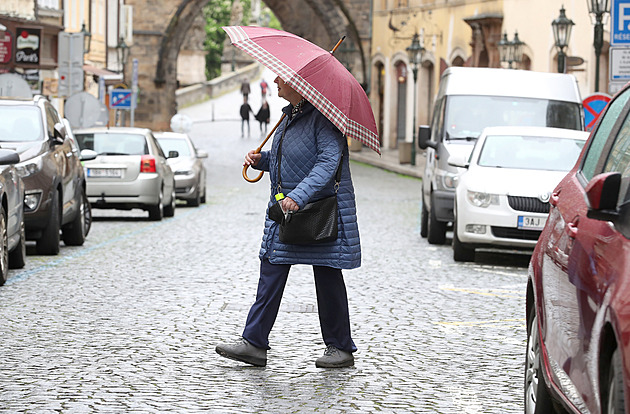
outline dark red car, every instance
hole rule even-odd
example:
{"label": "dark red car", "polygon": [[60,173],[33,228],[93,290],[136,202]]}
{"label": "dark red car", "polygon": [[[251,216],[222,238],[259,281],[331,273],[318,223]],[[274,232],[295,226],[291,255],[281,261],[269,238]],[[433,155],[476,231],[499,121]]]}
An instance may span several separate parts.
{"label": "dark red car", "polygon": [[525,373],[525,413],[573,412],[578,413],[630,413],[630,117],[630,84],[610,102],[574,167],[555,189],[550,199],[551,211],[530,262],[526,304],[528,337]]}

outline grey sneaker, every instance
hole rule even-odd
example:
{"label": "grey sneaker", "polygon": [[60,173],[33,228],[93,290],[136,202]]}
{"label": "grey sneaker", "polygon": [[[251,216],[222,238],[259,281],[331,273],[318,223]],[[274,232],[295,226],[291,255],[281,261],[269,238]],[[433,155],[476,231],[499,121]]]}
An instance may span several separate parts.
{"label": "grey sneaker", "polygon": [[224,357],[238,361],[247,363],[255,366],[262,367],[266,366],[267,356],[267,350],[262,348],[258,348],[251,344],[243,338],[242,338],[234,344],[228,344],[222,343],[216,346],[216,352],[220,355]]}
{"label": "grey sneaker", "polygon": [[324,355],[316,360],[316,367],[321,368],[334,368],[349,367],[354,365],[354,358],[352,353],[337,349],[334,345],[328,345],[325,351],[324,350]]}

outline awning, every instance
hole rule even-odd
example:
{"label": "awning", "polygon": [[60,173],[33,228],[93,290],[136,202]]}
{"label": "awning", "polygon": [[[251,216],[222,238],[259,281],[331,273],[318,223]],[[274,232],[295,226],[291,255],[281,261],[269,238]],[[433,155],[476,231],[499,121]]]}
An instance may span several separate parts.
{"label": "awning", "polygon": [[123,75],[120,73],[112,72],[106,69],[100,68],[90,65],[84,65],[83,70],[87,73],[91,74],[104,79],[106,85],[118,83],[123,81]]}

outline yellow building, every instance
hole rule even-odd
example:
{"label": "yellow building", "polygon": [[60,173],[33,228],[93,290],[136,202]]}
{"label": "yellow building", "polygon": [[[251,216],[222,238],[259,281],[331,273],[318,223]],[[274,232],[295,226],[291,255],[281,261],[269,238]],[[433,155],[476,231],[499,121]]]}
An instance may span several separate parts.
{"label": "yellow building", "polygon": [[[576,75],[583,98],[595,91],[595,53],[593,47],[593,27],[586,1],[582,0],[383,0],[373,0],[373,26],[370,87],[370,96],[383,148],[397,148],[400,142],[412,142],[414,110],[414,79],[406,49],[411,45],[413,35],[418,34],[423,50],[422,63],[418,70],[415,94],[416,100],[416,125],[429,124],[433,100],[439,84],[440,75],[448,66],[508,67],[507,63],[501,61],[498,45],[504,36],[511,41],[516,33],[523,44],[521,62],[513,62],[512,67],[523,70],[558,72],[558,51],[555,45],[551,22],[559,16],[561,7],[566,8],[566,16],[574,22],[568,47],[563,51],[568,55],[566,72]],[[609,26],[604,24],[604,43],[600,59],[599,92],[613,92],[618,85],[609,88],[608,50]]]}

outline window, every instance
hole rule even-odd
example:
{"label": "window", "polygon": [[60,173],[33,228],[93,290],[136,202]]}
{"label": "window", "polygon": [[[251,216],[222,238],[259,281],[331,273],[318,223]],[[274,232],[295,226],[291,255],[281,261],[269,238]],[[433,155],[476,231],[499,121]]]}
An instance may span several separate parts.
{"label": "window", "polygon": [[[621,113],[626,103],[630,97],[630,89],[610,103],[593,136],[583,163],[581,171],[586,181],[590,181],[596,173],[596,167],[601,157],[601,154],[610,135],[614,125]],[[628,133],[629,127],[627,118],[624,125],[621,129],[620,134],[624,131]]]}
{"label": "window", "polygon": [[628,187],[630,183],[630,117],[627,117],[612,146],[607,158],[602,172],[621,172],[622,180],[620,188],[619,200],[625,200]]}
{"label": "window", "polygon": [[22,142],[35,141],[44,139],[42,119],[39,108],[31,106],[0,106],[0,117],[3,121],[0,124],[0,141],[7,142]]}

